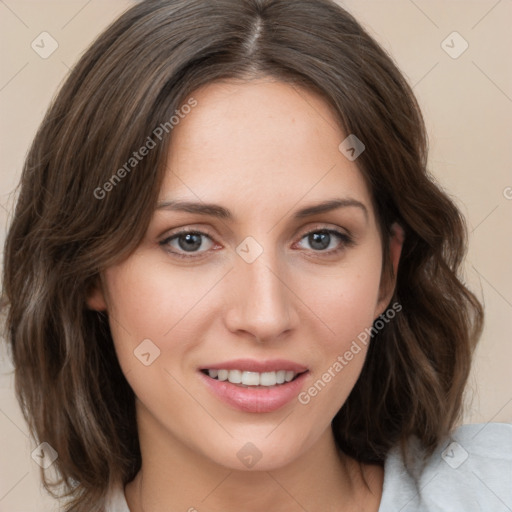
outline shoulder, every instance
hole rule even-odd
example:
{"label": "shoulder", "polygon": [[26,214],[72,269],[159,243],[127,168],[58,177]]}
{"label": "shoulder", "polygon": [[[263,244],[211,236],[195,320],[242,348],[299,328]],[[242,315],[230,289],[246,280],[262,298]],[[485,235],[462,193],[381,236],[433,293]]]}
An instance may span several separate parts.
{"label": "shoulder", "polygon": [[431,512],[435,511],[452,512],[464,510],[492,512],[510,512],[512,508],[512,424],[497,423],[465,425],[454,430],[450,437],[443,442],[430,457],[425,458],[417,439],[411,439],[408,445],[410,456],[408,465],[404,462],[399,447],[392,449],[385,461],[383,494],[379,512],[394,512],[398,510],[402,512]]}
{"label": "shoulder", "polygon": [[105,512],[130,512],[125,498],[123,486],[120,484],[114,487],[107,498],[105,509]]}

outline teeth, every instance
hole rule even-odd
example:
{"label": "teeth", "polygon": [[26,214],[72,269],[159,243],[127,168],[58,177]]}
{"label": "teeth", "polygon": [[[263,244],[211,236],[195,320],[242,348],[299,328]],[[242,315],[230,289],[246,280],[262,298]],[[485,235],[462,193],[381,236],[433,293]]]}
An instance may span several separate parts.
{"label": "teeth", "polygon": [[[246,385],[247,386],[256,386],[260,385],[260,374],[256,372],[243,371],[242,376],[242,384]],[[229,377],[228,375],[228,381],[232,382]],[[233,371],[232,369],[229,373],[230,374],[230,376]]]}
{"label": "teeth", "polygon": [[228,381],[235,384],[239,384],[243,382],[243,375],[241,371],[237,370],[232,370],[228,372]]}
{"label": "teeth", "polygon": [[276,385],[277,381],[277,377],[276,372],[265,372],[260,375],[260,385],[265,386],[272,386]]}
{"label": "teeth", "polygon": [[297,374],[293,371],[282,370],[271,372],[265,372],[261,373],[255,372],[236,370],[229,370],[221,369],[219,370],[208,370],[208,375],[212,378],[222,381],[227,381],[234,384],[240,384],[246,386],[263,386],[270,387],[292,381]]}

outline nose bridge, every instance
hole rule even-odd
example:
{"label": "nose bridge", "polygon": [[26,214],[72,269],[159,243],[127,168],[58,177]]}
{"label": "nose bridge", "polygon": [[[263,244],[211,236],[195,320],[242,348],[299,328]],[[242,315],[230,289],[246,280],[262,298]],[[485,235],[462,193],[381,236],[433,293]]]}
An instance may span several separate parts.
{"label": "nose bridge", "polygon": [[[250,333],[260,341],[271,340],[292,327],[295,316],[292,311],[293,307],[290,290],[287,288],[282,263],[278,258],[277,251],[268,247],[263,250],[256,247],[253,241],[249,240],[245,246],[243,242],[237,249],[237,256],[235,262],[235,271],[231,283],[236,288],[228,314],[228,327],[232,330],[242,330]],[[249,249],[244,254],[244,249]],[[252,259],[259,252],[256,258]]]}

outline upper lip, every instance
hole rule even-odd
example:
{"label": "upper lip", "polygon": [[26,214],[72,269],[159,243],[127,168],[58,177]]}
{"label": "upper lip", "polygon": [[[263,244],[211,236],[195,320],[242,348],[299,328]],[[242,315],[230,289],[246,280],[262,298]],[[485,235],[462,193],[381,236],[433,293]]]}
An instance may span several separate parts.
{"label": "upper lip", "polygon": [[308,368],[298,363],[292,361],[281,359],[264,360],[244,359],[238,359],[202,366],[200,370],[209,370],[213,369],[220,370],[238,370],[262,373],[282,370],[293,371],[298,374],[307,371]]}

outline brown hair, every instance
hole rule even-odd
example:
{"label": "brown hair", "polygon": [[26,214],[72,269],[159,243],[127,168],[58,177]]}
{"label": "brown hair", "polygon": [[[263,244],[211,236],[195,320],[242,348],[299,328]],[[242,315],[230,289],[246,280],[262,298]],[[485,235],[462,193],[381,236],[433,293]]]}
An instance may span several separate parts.
{"label": "brown hair", "polygon": [[[115,483],[131,481],[141,466],[133,394],[116,359],[107,316],[86,308],[86,295],[102,270],[128,256],[139,245],[151,218],[163,178],[171,128],[148,154],[125,173],[118,173],[159,126],[168,121],[199,86],[218,80],[267,76],[319,92],[331,106],[346,134],[355,134],[367,147],[356,161],[371,190],[382,233],[388,235],[392,222],[398,221],[405,229],[405,241],[392,302],[399,302],[404,310],[373,337],[362,373],[349,398],[332,421],[337,446],[361,462],[382,462],[389,448],[415,434],[430,452],[458,420],[473,349],[482,329],[482,305],[457,277],[466,248],[466,227],[460,212],[427,172],[427,143],[423,119],[412,91],[391,59],[347,12],[330,0],[147,0],[130,9],[102,33],[76,65],[48,111],[25,161],[16,209],[5,247],[4,296],[8,304],[7,333],[15,366],[16,392],[33,436],[50,444],[60,455],[55,463],[70,499],[67,510],[86,511],[103,510],[106,493]],[[384,278],[391,277],[387,246],[388,237],[384,236]]]}

